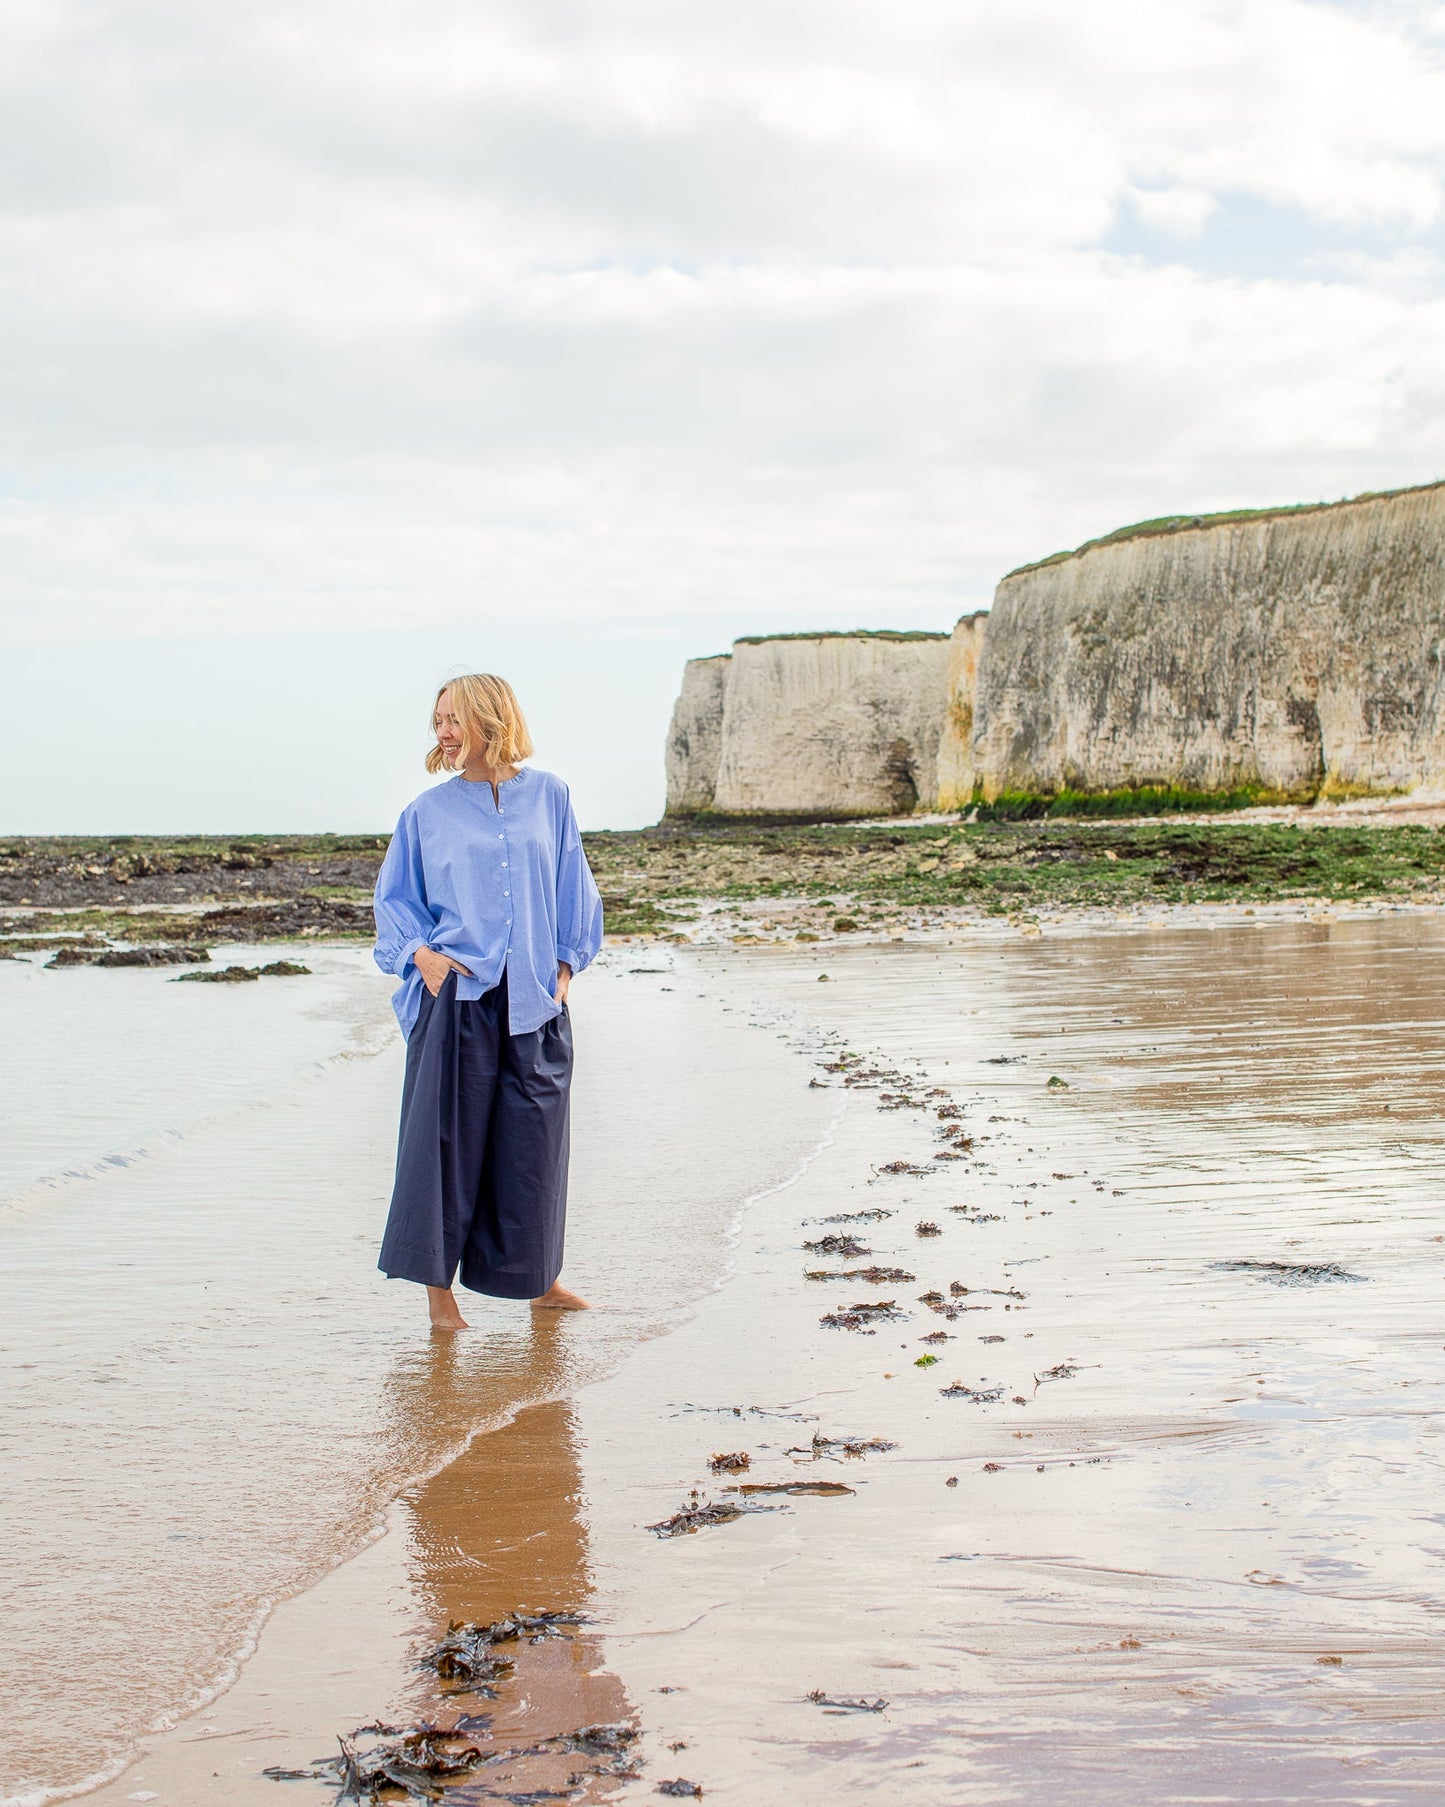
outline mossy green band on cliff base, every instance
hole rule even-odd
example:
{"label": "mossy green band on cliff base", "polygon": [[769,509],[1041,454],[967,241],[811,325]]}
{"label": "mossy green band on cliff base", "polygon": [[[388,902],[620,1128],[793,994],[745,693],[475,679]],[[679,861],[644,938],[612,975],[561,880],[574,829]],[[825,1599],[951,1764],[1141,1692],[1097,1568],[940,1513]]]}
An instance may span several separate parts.
{"label": "mossy green band on cliff base", "polygon": [[1004,792],[991,801],[977,800],[972,807],[973,818],[984,823],[1066,818],[1125,818],[1184,813],[1233,811],[1257,806],[1310,803],[1314,795],[1300,796],[1251,784],[1224,790],[1198,790],[1160,785],[1087,792],[1069,789],[1050,795],[1016,791]]}

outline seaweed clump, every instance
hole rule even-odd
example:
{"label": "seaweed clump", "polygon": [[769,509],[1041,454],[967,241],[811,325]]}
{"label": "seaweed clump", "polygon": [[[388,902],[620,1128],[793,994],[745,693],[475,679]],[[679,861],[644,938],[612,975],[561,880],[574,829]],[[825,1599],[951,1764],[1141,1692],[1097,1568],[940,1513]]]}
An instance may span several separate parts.
{"label": "seaweed clump", "polygon": [[[584,1782],[588,1773],[632,1781],[638,1777],[632,1748],[640,1735],[636,1727],[624,1723],[590,1725],[549,1737],[522,1749],[484,1750],[471,1734],[488,1727],[485,1718],[462,1718],[450,1729],[423,1724],[410,1729],[374,1723],[338,1739],[339,1755],[318,1760],[306,1769],[271,1767],[262,1772],[269,1780],[336,1780],[340,1785],[336,1799],[380,1807],[400,1794],[409,1800],[434,1802],[443,1799],[449,1786],[463,1781],[480,1768],[505,1760],[561,1753],[593,1758],[593,1769],[570,1777],[572,1787]],[[567,1799],[550,1790],[498,1797],[513,1800]]]}
{"label": "seaweed clump", "polygon": [[876,1265],[845,1270],[808,1270],[804,1277],[809,1281],[827,1281],[838,1280],[861,1281],[869,1285],[912,1283],[917,1279],[914,1274],[899,1268]]}
{"label": "seaweed clump", "polygon": [[339,1738],[339,1755],[318,1761],[308,1769],[268,1768],[262,1772],[269,1780],[336,1779],[341,1785],[336,1800],[378,1805],[393,1798],[398,1790],[409,1800],[435,1801],[442,1797],[446,1785],[468,1776],[488,1760],[484,1751],[463,1732],[424,1725],[409,1729],[376,1724]]}
{"label": "seaweed clump", "polygon": [[1231,1260],[1211,1263],[1212,1268],[1223,1271],[1246,1273],[1282,1286],[1297,1286],[1336,1282],[1362,1282],[1365,1277],[1350,1272],[1336,1263],[1288,1263],[1252,1260]]}
{"label": "seaweed clump", "polygon": [[666,1519],[645,1526],[662,1539],[695,1534],[698,1530],[731,1522],[750,1512],[783,1510],[783,1508],[733,1500],[704,1502],[695,1488],[687,1505]]}
{"label": "seaweed clump", "polygon": [[726,1452],[714,1454],[707,1465],[713,1473],[735,1473],[749,1470],[751,1463],[750,1455],[746,1452]]}
{"label": "seaweed clump", "polygon": [[876,1322],[893,1320],[905,1316],[892,1299],[873,1302],[859,1302],[839,1311],[824,1314],[820,1319],[822,1327],[861,1331],[865,1334],[873,1334],[872,1327]]}
{"label": "seaweed clump", "polygon": [[485,1626],[471,1622],[452,1622],[445,1637],[422,1661],[421,1666],[435,1671],[449,1692],[493,1693],[489,1685],[515,1667],[511,1659],[496,1655],[498,1646],[521,1642],[536,1643],[563,1635],[563,1628],[574,1629],[587,1622],[584,1615],[568,1612],[527,1613],[520,1611]]}
{"label": "seaweed clump", "polygon": [[893,1450],[897,1447],[895,1443],[879,1437],[866,1438],[838,1438],[826,1437],[814,1432],[810,1446],[790,1448],[786,1453],[793,1455],[808,1455],[815,1461],[824,1456],[841,1455],[848,1458],[858,1458],[873,1453],[881,1453]]}
{"label": "seaweed clump", "polygon": [[809,1252],[843,1258],[859,1258],[869,1256],[873,1251],[852,1235],[830,1233],[819,1239],[805,1242],[802,1247]]}
{"label": "seaweed clump", "polygon": [[806,1696],[807,1701],[833,1713],[850,1713],[855,1712],[882,1713],[890,1703],[881,1697],[870,1700],[864,1697],[833,1697],[820,1690],[814,1690]]}

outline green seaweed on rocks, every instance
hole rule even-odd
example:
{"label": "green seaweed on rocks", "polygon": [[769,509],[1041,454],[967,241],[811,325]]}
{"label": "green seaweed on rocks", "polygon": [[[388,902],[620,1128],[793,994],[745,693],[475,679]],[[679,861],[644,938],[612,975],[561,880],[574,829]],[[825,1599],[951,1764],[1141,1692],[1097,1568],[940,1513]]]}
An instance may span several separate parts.
{"label": "green seaweed on rocks", "polygon": [[150,968],[204,963],[210,960],[210,953],[207,947],[163,944],[122,948],[115,948],[92,944],[70,944],[60,948],[46,964],[47,968],[62,968],[74,966],[92,966],[104,968]]}
{"label": "green seaweed on rocks", "polygon": [[[664,936],[682,934],[709,912],[772,899],[788,905],[794,932],[827,937],[843,919],[882,935],[898,931],[904,913],[949,910],[1016,918],[1039,912],[1219,901],[1439,901],[1445,898],[1445,833],[1418,823],[1212,820],[1199,797],[1147,788],[1071,803],[1078,820],[1054,813],[1067,799],[1032,800],[1022,820],[1001,820],[1003,799],[978,812],[991,820],[870,825],[669,820],[647,830],[588,832],[583,839],[603,896],[611,935]],[[254,842],[31,839],[10,841],[0,852],[0,925],[11,948],[99,937],[141,945],[371,938],[369,898],[386,837],[257,837]],[[1193,820],[1137,820],[1137,810],[1194,810]]]}

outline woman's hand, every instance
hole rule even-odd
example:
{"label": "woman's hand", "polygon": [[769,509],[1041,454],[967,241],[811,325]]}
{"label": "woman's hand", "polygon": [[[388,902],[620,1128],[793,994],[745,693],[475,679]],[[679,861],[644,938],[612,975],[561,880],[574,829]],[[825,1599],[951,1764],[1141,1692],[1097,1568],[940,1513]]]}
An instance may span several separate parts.
{"label": "woman's hand", "polygon": [[469,969],[439,951],[428,947],[421,947],[414,952],[413,961],[421,975],[428,991],[434,997],[438,995],[448,973],[453,970],[465,974]]}
{"label": "woman's hand", "polygon": [[570,981],[573,975],[571,966],[565,962],[559,962],[557,983],[553,1000],[564,1006],[567,1004]]}

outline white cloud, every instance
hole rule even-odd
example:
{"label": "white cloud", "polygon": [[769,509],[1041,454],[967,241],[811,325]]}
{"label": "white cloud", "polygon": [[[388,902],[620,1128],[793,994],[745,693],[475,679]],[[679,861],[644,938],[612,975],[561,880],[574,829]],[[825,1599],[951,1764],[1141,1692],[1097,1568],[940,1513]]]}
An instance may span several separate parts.
{"label": "white cloud", "polygon": [[1220,206],[1216,196],[1202,189],[1187,187],[1152,189],[1134,187],[1128,191],[1128,201],[1137,217],[1147,226],[1184,237],[1196,235]]}
{"label": "white cloud", "polygon": [[[34,0],[6,9],[0,44],[0,623],[17,640],[372,626],[510,612],[640,618],[735,609],[940,620],[1011,565],[1141,514],[1426,480],[1445,469],[1445,320],[1433,238],[1445,179],[1445,94],[1438,6],[1348,7],[1303,0],[914,0],[749,0],[713,10],[651,0],[265,0],[241,9]],[[1240,196],[1289,213],[1334,259],[1261,279],[1190,267],[1192,235],[1227,221]],[[1159,262],[1100,249],[1128,215],[1166,236]]]}

